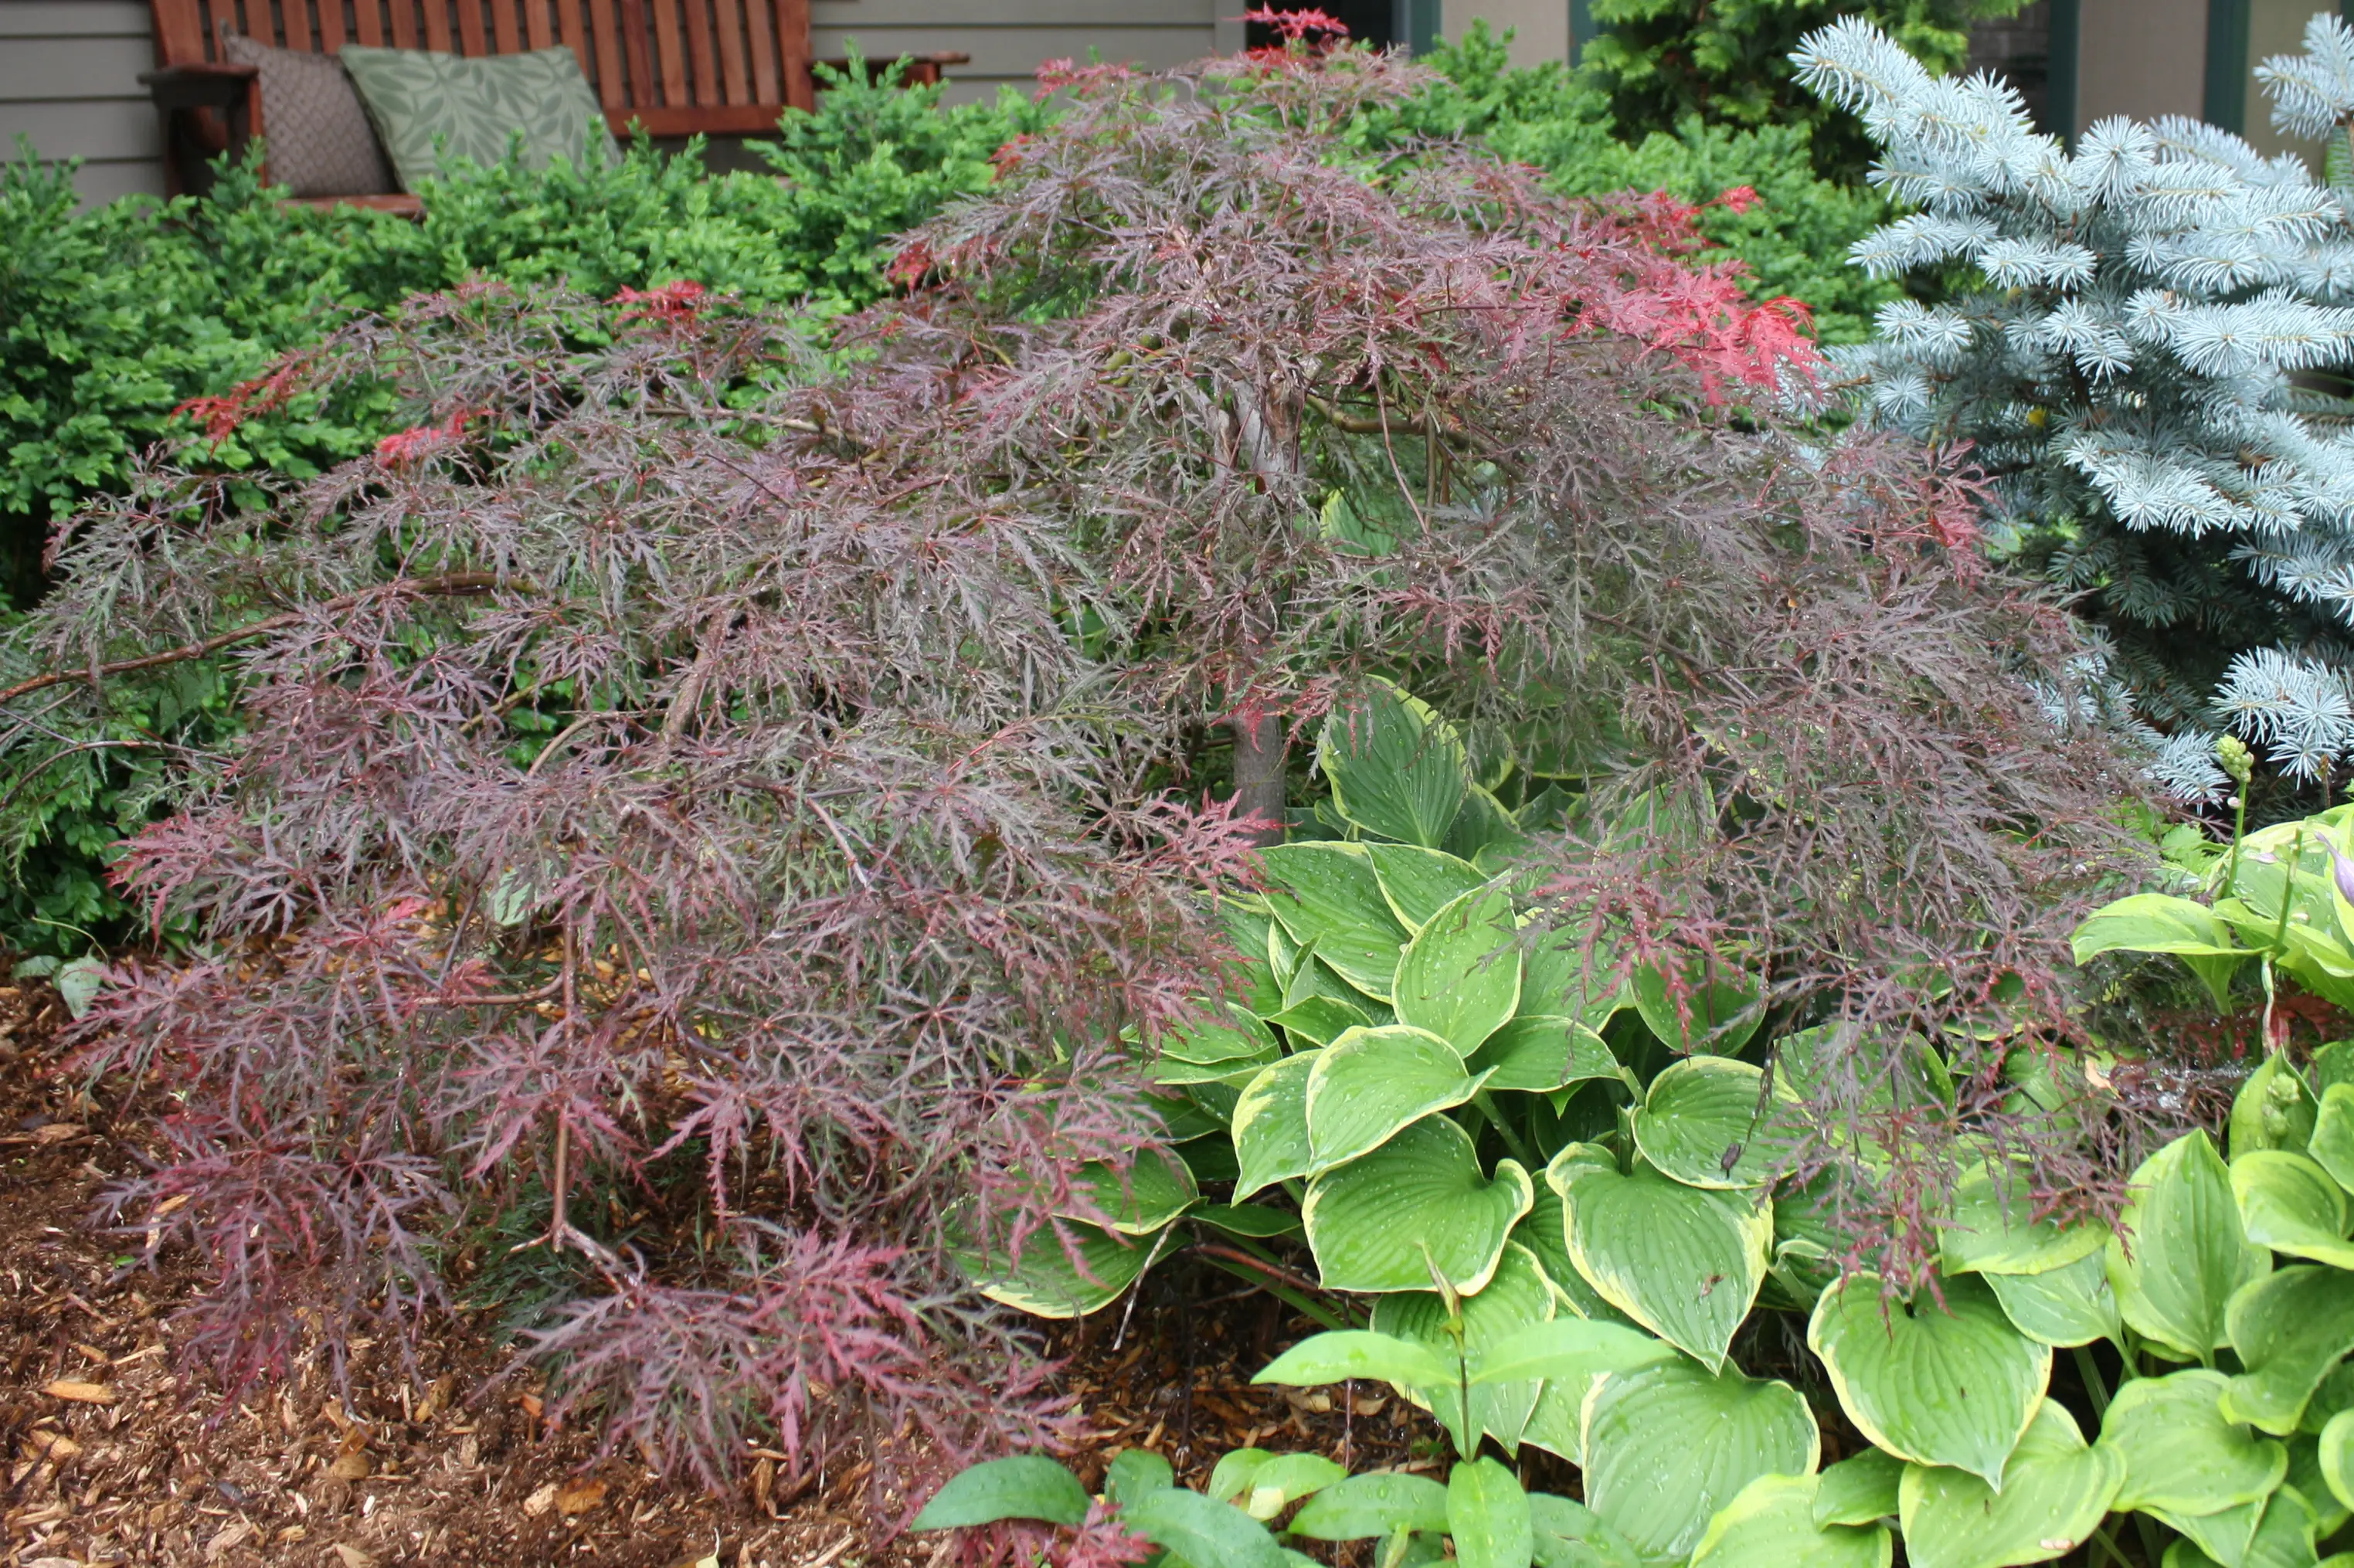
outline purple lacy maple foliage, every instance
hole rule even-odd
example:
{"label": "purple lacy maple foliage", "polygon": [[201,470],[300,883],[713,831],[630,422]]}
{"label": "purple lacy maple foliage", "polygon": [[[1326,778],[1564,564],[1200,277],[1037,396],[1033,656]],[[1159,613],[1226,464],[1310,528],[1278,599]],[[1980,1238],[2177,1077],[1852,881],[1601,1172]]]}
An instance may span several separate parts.
{"label": "purple lacy maple foliage", "polygon": [[[1705,831],[1535,845],[1559,918],[1635,929],[1609,963],[1710,942],[1768,964],[1783,994],[1883,1030],[1924,1023],[1905,966],[1943,965],[1967,1000],[2006,971],[2056,997],[2056,924],[2115,858],[2104,815],[2122,769],[2094,727],[2058,722],[2075,645],[2064,613],[1976,563],[1965,474],[1913,449],[1794,423],[1780,399],[1817,374],[1797,318],[1696,248],[1689,210],[1652,199],[1577,205],[1465,146],[1360,161],[1342,134],[1355,105],[1412,87],[1403,61],[1299,43],[1161,79],[1089,67],[1056,127],[1002,152],[998,184],[910,238],[903,298],[847,324],[825,345],[681,284],[609,305],[475,287],[410,302],[195,413],[217,440],[248,409],[347,376],[391,386],[410,424],[372,455],[249,504],[221,478],[163,469],[61,538],[56,593],[13,638],[17,660],[73,676],[8,698],[7,768],[29,769],[131,682],[199,647],[235,662],[245,729],[217,756],[191,759],[182,809],[128,844],[122,877],[189,955],[120,969],[84,1035],[90,1067],[171,1091],[170,1159],[112,1197],[125,1222],[211,1258],[220,1284],[183,1325],[235,1391],[297,1354],[306,1323],[403,1341],[479,1277],[482,1216],[527,1213],[578,1276],[527,1349],[555,1377],[551,1401],[663,1464],[724,1478],[757,1431],[804,1466],[843,1442],[936,1461],[1059,1429],[1019,1333],[956,1288],[955,1235],[1008,1244],[1096,1212],[1073,1174],[1156,1136],[1133,1056],[1214,983],[1204,891],[1248,882],[1249,810],[1312,786],[1291,739],[1363,673],[1397,677],[1474,731],[1590,758],[1597,809],[1658,791]],[[1239,800],[1196,803],[1224,765]]]}

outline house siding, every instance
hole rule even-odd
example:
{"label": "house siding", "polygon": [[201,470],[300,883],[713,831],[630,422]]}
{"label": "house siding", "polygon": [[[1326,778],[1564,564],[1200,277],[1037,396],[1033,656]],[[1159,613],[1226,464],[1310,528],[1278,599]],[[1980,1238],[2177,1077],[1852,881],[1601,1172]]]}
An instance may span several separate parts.
{"label": "house siding", "polygon": [[144,0],[0,0],[0,145],[13,160],[20,138],[27,139],[43,162],[83,159],[78,185],[86,202],[100,203],[133,193],[162,194],[165,185],[160,120],[135,77],[154,65],[150,17]]}

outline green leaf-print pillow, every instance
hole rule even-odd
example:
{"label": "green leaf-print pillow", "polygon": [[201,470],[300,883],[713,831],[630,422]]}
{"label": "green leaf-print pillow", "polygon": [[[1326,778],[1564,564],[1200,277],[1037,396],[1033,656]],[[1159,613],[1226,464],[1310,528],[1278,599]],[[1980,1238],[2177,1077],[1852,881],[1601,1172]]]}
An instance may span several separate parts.
{"label": "green leaf-print pillow", "polygon": [[501,163],[518,136],[523,167],[536,171],[560,156],[578,165],[593,156],[618,163],[618,151],[601,111],[570,48],[562,47],[478,58],[432,51],[346,46],[339,54],[405,189],[414,192],[447,161],[465,157],[484,167]]}

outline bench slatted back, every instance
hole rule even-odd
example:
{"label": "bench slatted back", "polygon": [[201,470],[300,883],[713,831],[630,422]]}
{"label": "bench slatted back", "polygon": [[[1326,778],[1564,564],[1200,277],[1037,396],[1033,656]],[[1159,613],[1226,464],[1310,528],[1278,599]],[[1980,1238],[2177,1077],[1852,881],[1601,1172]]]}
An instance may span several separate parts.
{"label": "bench slatted back", "polygon": [[151,0],[163,65],[195,65],[220,60],[222,34],[236,32],[267,44],[306,52],[337,52],[346,44],[440,50],[476,58],[564,44],[573,50],[617,132],[637,120],[653,135],[767,132],[784,106],[812,107],[808,0]]}

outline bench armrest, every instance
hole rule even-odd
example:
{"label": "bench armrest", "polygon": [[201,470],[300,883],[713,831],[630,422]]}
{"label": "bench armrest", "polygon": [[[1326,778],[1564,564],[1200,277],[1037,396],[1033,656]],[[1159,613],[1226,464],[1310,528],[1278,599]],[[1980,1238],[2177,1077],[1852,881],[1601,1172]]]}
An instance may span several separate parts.
{"label": "bench armrest", "polygon": [[170,66],[139,74],[138,80],[148,88],[158,108],[165,110],[207,108],[226,109],[243,103],[258,71],[257,66],[207,63]]}

